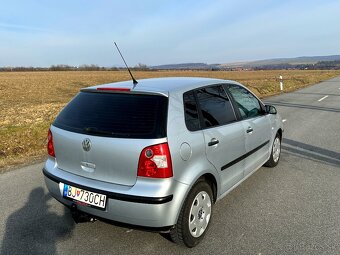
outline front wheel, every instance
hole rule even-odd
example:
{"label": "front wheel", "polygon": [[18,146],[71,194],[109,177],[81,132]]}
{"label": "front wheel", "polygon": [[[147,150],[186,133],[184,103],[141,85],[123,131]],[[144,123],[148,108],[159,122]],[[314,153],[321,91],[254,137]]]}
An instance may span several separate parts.
{"label": "front wheel", "polygon": [[270,167],[275,167],[278,163],[280,158],[281,152],[281,138],[279,134],[277,134],[273,142],[271,153],[269,160],[265,163],[265,166]]}
{"label": "front wheel", "polygon": [[181,210],[177,223],[174,228],[170,232],[170,237],[175,243],[184,245],[190,248],[196,246],[203,238],[209,226],[212,214],[212,209],[213,201],[212,190],[210,186],[207,182],[203,181],[198,181],[194,186],[190,192]]}

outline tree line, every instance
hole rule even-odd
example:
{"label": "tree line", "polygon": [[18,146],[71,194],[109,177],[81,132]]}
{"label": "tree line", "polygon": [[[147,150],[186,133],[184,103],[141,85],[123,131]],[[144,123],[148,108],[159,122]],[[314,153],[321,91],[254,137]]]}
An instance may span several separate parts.
{"label": "tree line", "polygon": [[289,63],[281,64],[277,64],[258,66],[253,69],[256,70],[340,70],[340,61],[336,60],[338,61],[322,61],[312,64],[287,64]]}
{"label": "tree line", "polygon": [[[115,67],[104,67],[93,64],[88,65],[86,64],[78,66],[75,66],[60,64],[58,65],[52,65],[49,67],[28,67],[18,66],[14,67],[8,66],[4,67],[0,67],[0,72],[9,72],[14,71],[12,72],[29,71],[114,71],[123,70],[127,68]],[[149,68],[146,64],[139,63],[139,64],[133,67],[130,68],[133,70],[149,70]]]}
{"label": "tree line", "polygon": [[[277,64],[270,64],[259,66],[249,66],[245,65],[240,67],[228,67],[220,66],[217,64],[209,65],[205,64],[205,66],[199,65],[199,67],[195,66],[192,64],[181,64],[184,66],[176,65],[173,67],[169,66],[149,67],[147,65],[140,63],[133,67],[131,67],[131,70],[146,71],[171,70],[198,70],[221,71],[227,71],[250,70],[340,70],[340,60],[334,61],[322,61],[312,64],[291,64],[287,63]],[[73,66],[69,65],[59,64],[61,65],[53,65],[49,67],[0,67],[0,72],[7,72],[14,71],[12,72],[29,71],[112,71],[125,70],[125,67],[104,67],[92,64],[88,65]]]}

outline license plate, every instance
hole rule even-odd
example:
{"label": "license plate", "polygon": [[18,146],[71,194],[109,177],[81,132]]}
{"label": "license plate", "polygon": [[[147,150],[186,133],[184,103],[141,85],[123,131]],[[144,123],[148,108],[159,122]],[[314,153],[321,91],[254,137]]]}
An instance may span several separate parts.
{"label": "license plate", "polygon": [[104,209],[106,205],[106,195],[101,194],[89,191],[72,186],[67,184],[62,184],[64,185],[63,190],[63,197],[67,198],[84,203],[87,205],[90,205],[96,207],[102,208]]}

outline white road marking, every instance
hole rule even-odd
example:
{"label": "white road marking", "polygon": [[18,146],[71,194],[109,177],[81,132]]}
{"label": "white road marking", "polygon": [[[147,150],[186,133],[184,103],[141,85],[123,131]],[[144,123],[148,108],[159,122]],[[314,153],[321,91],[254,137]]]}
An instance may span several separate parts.
{"label": "white road marking", "polygon": [[287,119],[283,119],[282,121],[283,123],[287,121]]}
{"label": "white road marking", "polygon": [[319,102],[323,100],[329,96],[327,95],[318,100]]}

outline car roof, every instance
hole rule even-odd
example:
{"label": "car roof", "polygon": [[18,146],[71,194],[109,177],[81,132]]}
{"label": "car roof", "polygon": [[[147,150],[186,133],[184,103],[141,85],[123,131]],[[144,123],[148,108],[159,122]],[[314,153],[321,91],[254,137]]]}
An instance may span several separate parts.
{"label": "car roof", "polygon": [[167,77],[163,78],[156,78],[142,79],[138,80],[138,83],[134,88],[132,80],[105,84],[89,87],[85,89],[111,88],[128,88],[132,91],[141,92],[151,92],[165,94],[177,92],[184,92],[193,89],[205,86],[214,84],[231,83],[236,83],[235,81],[218,79],[213,78],[191,77]]}

